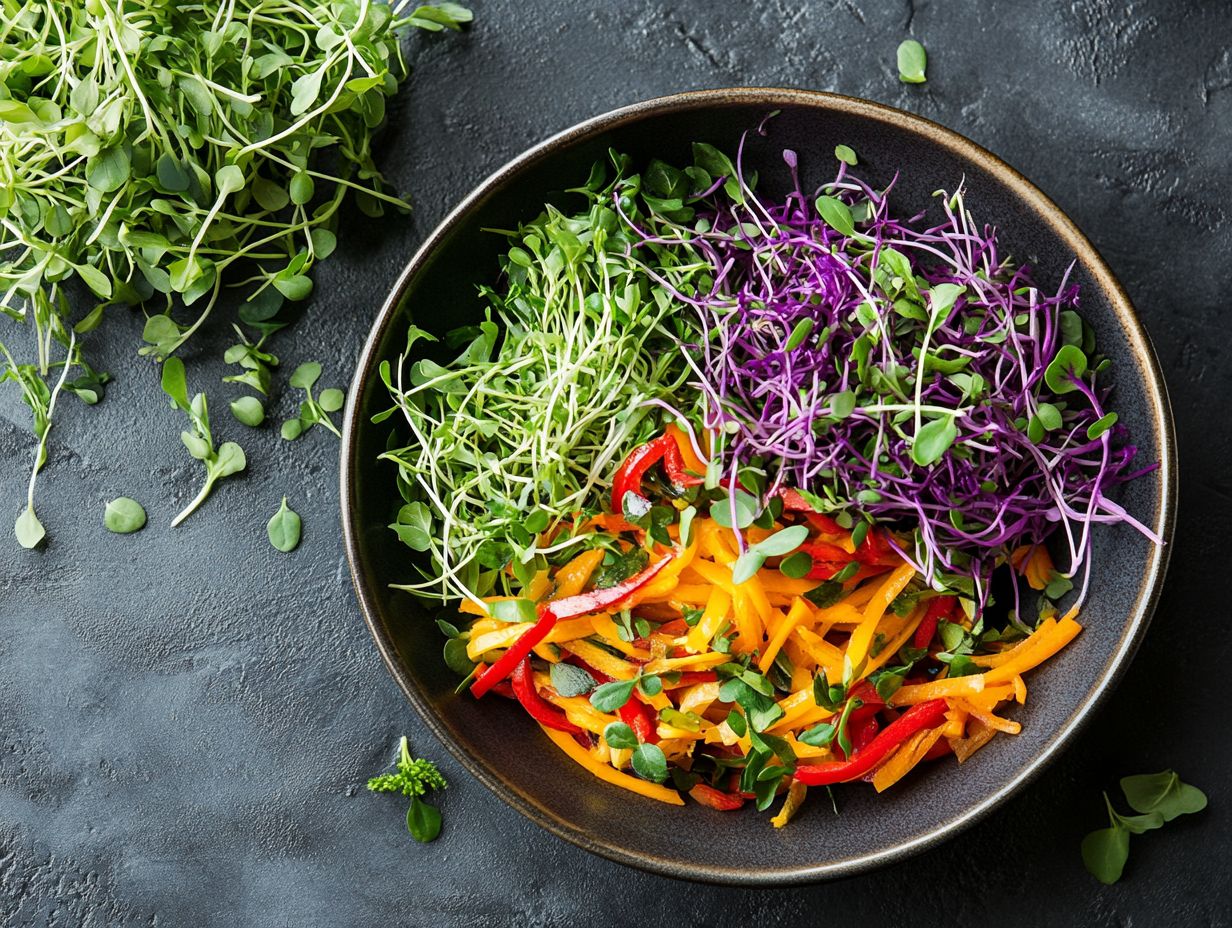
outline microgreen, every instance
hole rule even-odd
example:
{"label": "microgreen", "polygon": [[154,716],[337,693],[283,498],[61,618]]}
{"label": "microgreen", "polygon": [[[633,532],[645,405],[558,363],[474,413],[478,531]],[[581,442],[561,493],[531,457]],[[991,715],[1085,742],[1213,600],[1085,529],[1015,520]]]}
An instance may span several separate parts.
{"label": "microgreen", "polygon": [[[693,211],[685,202],[693,188],[690,176],[665,164],[638,175],[630,158],[617,155],[594,168],[568,209],[552,208],[507,234],[509,246],[501,262],[504,274],[500,289],[481,288],[486,318],[440,339],[415,325],[409,328],[407,346],[397,362],[380,369],[395,406],[375,417],[379,422],[397,414],[401,430],[397,444],[382,457],[396,464],[410,500],[422,501],[431,509],[427,578],[403,586],[423,596],[480,598],[494,587],[508,588],[506,565],[514,566],[539,553],[555,554],[584,540],[564,534],[551,546],[518,532],[528,511],[541,510],[555,526],[593,503],[597,492],[629,449],[661,431],[659,414],[649,402],[670,400],[688,380],[688,367],[678,347],[696,328],[672,298],[672,289],[702,290],[706,269],[697,248],[674,231]],[[707,146],[698,146],[696,169],[717,180],[711,169],[729,171],[732,192],[741,188],[729,161]],[[671,238],[671,242],[636,243],[625,222]],[[424,306],[424,318],[433,318],[434,308]]]}
{"label": "microgreen", "polygon": [[740,584],[752,578],[762,566],[768,557],[788,555],[806,541],[809,533],[808,527],[797,525],[779,530],[758,543],[748,546],[733,564],[733,583]]}
{"label": "microgreen", "polygon": [[1136,811],[1142,813],[1158,812],[1166,823],[1181,815],[1199,812],[1207,806],[1207,797],[1200,789],[1182,782],[1174,771],[1166,770],[1160,773],[1130,776],[1122,779],[1120,784],[1130,806]]}
{"label": "microgreen", "polygon": [[368,780],[367,787],[374,792],[398,792],[411,798],[407,816],[408,829],[414,839],[423,843],[430,842],[438,836],[441,829],[441,817],[438,809],[420,799],[429,791],[447,788],[447,783],[434,763],[425,759],[411,758],[408,739],[404,736],[400,739],[395,773],[378,775]]}
{"label": "microgreen", "polygon": [[119,497],[107,503],[104,512],[104,525],[110,531],[117,534],[126,534],[138,531],[146,524],[147,516],[143,507],[137,501],[127,497]]}
{"label": "microgreen", "polygon": [[658,745],[647,743],[640,743],[633,750],[631,758],[632,766],[637,775],[649,781],[661,783],[667,778],[667,764],[666,757],[663,751]]}
{"label": "microgreen", "polygon": [[235,442],[225,442],[216,449],[211,430],[206,397],[204,393],[197,393],[189,400],[183,362],[176,358],[169,358],[164,363],[162,371],[162,389],[171,399],[173,405],[189,417],[191,429],[181,432],[181,438],[190,455],[201,462],[206,470],[206,480],[198,494],[170,523],[174,528],[195,511],[209,495],[217,481],[246,469],[246,459],[243,449]]}
{"label": "microgreen", "polygon": [[[1107,431],[1116,421],[1104,407],[1109,390],[1095,384],[1094,333],[1075,313],[1079,289],[1067,273],[1048,291],[1035,282],[1031,268],[1011,264],[995,231],[971,215],[963,190],[938,192],[942,217],[936,222],[922,211],[900,218],[892,208],[901,199],[893,186],[868,185],[846,164],[814,194],[771,201],[746,188],[738,202],[717,187],[697,213],[705,218],[709,291],[678,295],[701,316],[707,338],[682,339],[701,395],[700,410],[683,410],[719,439],[709,460],[706,487],[745,490],[751,498],[713,499],[711,514],[732,528],[767,527],[768,491],[788,486],[843,527],[866,533],[865,522],[920,526],[902,550],[934,590],[943,587],[945,574],[965,576],[977,614],[988,605],[992,574],[1020,546],[1061,531],[1071,540],[1065,576],[1077,577],[1090,555],[1093,522],[1128,522],[1154,542],[1159,539],[1108,498],[1108,490],[1131,475],[1132,446],[1113,447]],[[790,576],[804,570],[803,557],[783,565]],[[791,171],[799,165],[795,152],[783,153]],[[1089,442],[1104,441],[1107,453],[1092,453]],[[756,553],[739,564],[749,570],[756,562]]]}
{"label": "microgreen", "polygon": [[312,391],[322,372],[322,366],[316,362],[305,362],[297,367],[289,379],[289,386],[304,390],[306,399],[301,403],[299,416],[282,422],[281,436],[287,440],[295,440],[315,425],[320,424],[340,438],[340,432],[328,414],[338,411],[344,403],[345,395],[342,390],[335,388],[323,389],[315,399]]}
{"label": "microgreen", "polygon": [[632,695],[635,679],[599,684],[590,694],[589,699],[592,706],[600,712],[614,712],[627,703]]}
{"label": "microgreen", "polygon": [[243,424],[254,428],[261,425],[265,417],[265,409],[260,400],[252,396],[243,396],[229,403],[232,414],[236,420]]}
{"label": "microgreen", "polygon": [[631,727],[623,722],[613,722],[605,726],[602,737],[611,749],[632,749],[637,747],[639,742]]}
{"label": "microgreen", "polygon": [[[23,395],[35,377],[41,416],[50,421],[55,368],[80,367],[93,382],[73,391],[86,402],[96,402],[104,375],[91,378],[70,335],[83,336],[102,325],[112,304],[144,305],[148,312],[141,352],[160,359],[173,354],[199,330],[217,306],[224,284],[243,287],[249,299],[238,309],[241,322],[262,336],[283,325],[274,319],[284,300],[303,300],[311,291],[311,271],[337,244],[332,230],[348,192],[369,216],[407,204],[388,193],[374,162],[372,136],[385,116],[385,104],[408,72],[397,37],[402,28],[456,28],[471,16],[454,3],[420,7],[407,15],[405,0],[391,4],[354,0],[241,0],[207,3],[88,3],[8,4],[0,9],[0,32],[6,36],[4,92],[0,107],[0,311],[30,328],[36,362],[8,367],[21,369]],[[99,302],[85,313],[75,313],[64,292],[79,281]],[[43,533],[28,498],[20,541],[35,545]],[[264,391],[268,364],[239,375]],[[35,431],[41,446],[48,426],[36,414]]]}
{"label": "microgreen", "polygon": [[916,40],[910,39],[902,41],[897,49],[896,55],[900,81],[904,83],[924,83],[926,79],[927,56],[924,46]]}
{"label": "microgreen", "polygon": [[1086,869],[1102,883],[1111,884],[1120,880],[1129,855],[1130,835],[1140,835],[1159,828],[1181,815],[1200,811],[1206,807],[1207,799],[1203,791],[1182,782],[1174,771],[1166,770],[1160,773],[1131,776],[1121,779],[1122,789],[1128,802],[1138,815],[1126,816],[1117,812],[1107,794],[1103,793],[1110,826],[1091,832],[1082,840],[1081,853]]}
{"label": "microgreen", "polygon": [[834,155],[836,159],[850,166],[856,166],[858,162],[857,156],[854,150],[850,147],[844,144],[838,144],[834,150]]}
{"label": "microgreen", "polygon": [[280,507],[267,524],[267,532],[270,543],[276,549],[282,552],[290,552],[298,546],[301,536],[302,521],[300,516],[288,507],[286,496],[282,498]]}

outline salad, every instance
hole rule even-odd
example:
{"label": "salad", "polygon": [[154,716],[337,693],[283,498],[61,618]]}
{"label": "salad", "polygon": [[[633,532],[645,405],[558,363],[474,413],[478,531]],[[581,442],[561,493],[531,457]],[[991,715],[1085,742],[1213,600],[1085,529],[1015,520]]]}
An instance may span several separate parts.
{"label": "salad", "polygon": [[443,606],[444,658],[472,697],[520,703],[554,745],[598,778],[653,800],[731,810],[751,802],[784,826],[812,787],[867,780],[880,793],[922,763],[965,760],[996,736],[1022,730],[1008,710],[1027,701],[1025,675],[1072,642],[1089,582],[1093,526],[1122,522],[1161,542],[1109,495],[1114,486],[1146,473],[1109,403],[1108,360],[1099,354],[1068,271],[1048,289],[1004,251],[996,229],[977,224],[961,188],[905,214],[892,183],[877,188],[859,176],[856,152],[839,145],[837,172],[819,191],[802,188],[795,152],[782,152],[793,183],[781,199],[758,194],[756,174],[743,168],[743,141],[734,157],[700,142],[686,168],[613,154],[570,193],[570,210],[552,204],[507,236],[498,286],[481,288],[483,318],[440,339],[413,324],[399,362],[380,367],[396,427],[384,458],[394,463],[403,504],[390,528],[415,552],[416,577],[401,587]]}

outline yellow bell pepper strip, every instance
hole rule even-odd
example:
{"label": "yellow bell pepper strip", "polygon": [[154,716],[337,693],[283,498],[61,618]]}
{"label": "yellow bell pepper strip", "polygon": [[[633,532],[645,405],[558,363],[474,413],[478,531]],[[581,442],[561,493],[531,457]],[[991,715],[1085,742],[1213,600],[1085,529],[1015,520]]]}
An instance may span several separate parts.
{"label": "yellow bell pepper strip", "polygon": [[598,761],[567,734],[541,726],[544,733],[552,742],[574,761],[598,778],[614,785],[652,799],[672,805],[684,805],[684,800],[675,790],[626,774]]}
{"label": "yellow bell pepper strip", "polygon": [[853,666],[859,667],[866,657],[877,627],[886,610],[908,584],[915,574],[914,568],[909,564],[901,564],[878,589],[876,593],[865,609],[861,623],[853,633],[847,648],[847,653]]}
{"label": "yellow bell pepper strip", "polygon": [[1081,630],[1081,626],[1068,615],[1063,618],[1035,646],[1012,659],[986,672],[986,684],[1010,682],[1014,676],[1031,669],[1048,659],[1068,644]]}
{"label": "yellow bell pepper strip", "polygon": [[977,719],[985,725],[994,730],[1016,735],[1021,732],[1021,723],[1000,717],[967,700],[957,698],[956,704],[967,710],[970,716]]}
{"label": "yellow bell pepper strip", "polygon": [[603,559],[605,552],[597,548],[583,552],[572,559],[556,573],[556,588],[553,599],[558,600],[579,594]]}
{"label": "yellow bell pepper strip", "polygon": [[958,697],[982,693],[985,687],[985,677],[979,673],[967,676],[935,680],[927,683],[902,685],[890,698],[889,704],[896,707],[910,705],[936,698]]}
{"label": "yellow bell pepper strip", "polygon": [[731,596],[728,591],[716,585],[712,587],[702,617],[686,636],[686,647],[697,654],[706,651],[712,639],[726,618],[731,605]]}
{"label": "yellow bell pepper strip", "polygon": [[974,664],[983,668],[991,668],[999,666],[1026,653],[1033,648],[1051,632],[1057,626],[1057,620],[1053,618],[1047,618],[1029,636],[1015,645],[993,654],[981,655],[975,655],[971,659]]}
{"label": "yellow bell pepper strip", "polygon": [[904,777],[907,773],[920,763],[942,736],[944,732],[944,725],[933,729],[918,732],[904,743],[872,776],[872,782],[877,792],[882,792]]}
{"label": "yellow bell pepper strip", "polygon": [[806,600],[800,597],[795,597],[787,616],[779,623],[766,647],[764,654],[759,658],[758,667],[763,674],[768,671],[788,637],[795,628],[805,622],[810,622],[813,618],[813,611]]}
{"label": "yellow bell pepper strip", "polygon": [[480,674],[470,688],[477,698],[481,697],[497,683],[507,678],[521,661],[551,630],[559,620],[573,618],[609,609],[627,599],[651,580],[671,561],[671,554],[634,576],[611,587],[538,605],[539,620],[494,663]]}
{"label": "yellow bell pepper strip", "polygon": [[773,827],[778,828],[784,827],[795,814],[803,803],[807,793],[807,785],[797,780],[793,780],[790,785],[783,805],[779,812],[770,820]]}
{"label": "yellow bell pepper strip", "polygon": [[937,699],[914,706],[880,732],[864,749],[857,752],[850,759],[819,764],[798,766],[794,774],[794,778],[807,785],[826,785],[860,779],[874,769],[889,753],[918,731],[936,727],[942,723],[948,706],[945,700]]}

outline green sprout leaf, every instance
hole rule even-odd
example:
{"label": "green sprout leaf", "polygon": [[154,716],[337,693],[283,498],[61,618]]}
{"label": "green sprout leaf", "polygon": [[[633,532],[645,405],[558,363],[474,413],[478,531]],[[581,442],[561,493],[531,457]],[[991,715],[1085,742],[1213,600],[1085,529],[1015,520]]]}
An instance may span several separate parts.
{"label": "green sprout leaf", "polygon": [[302,524],[300,516],[288,507],[285,495],[279,509],[269,521],[267,525],[267,532],[271,545],[276,549],[284,553],[294,550],[300,542]]}
{"label": "green sprout leaf", "polygon": [[1125,828],[1114,826],[1092,832],[1085,837],[1081,845],[1082,858],[1087,870],[1101,882],[1110,885],[1115,883],[1121,878],[1129,853],[1129,833]]}
{"label": "green sprout leaf", "polygon": [[904,83],[924,83],[926,79],[927,56],[924,46],[916,40],[910,39],[902,41],[897,49],[897,64],[900,81]]}
{"label": "green sprout leaf", "polygon": [[104,525],[110,531],[117,534],[126,534],[138,531],[146,524],[147,514],[139,502],[127,497],[119,497],[106,504],[104,514]]}

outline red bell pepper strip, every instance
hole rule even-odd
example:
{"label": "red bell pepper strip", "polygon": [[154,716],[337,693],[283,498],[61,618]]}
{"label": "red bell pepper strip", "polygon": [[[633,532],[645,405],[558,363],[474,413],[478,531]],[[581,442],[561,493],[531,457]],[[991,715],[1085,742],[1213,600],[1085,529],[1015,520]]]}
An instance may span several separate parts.
{"label": "red bell pepper strip", "polygon": [[665,472],[673,485],[682,488],[703,483],[705,478],[687,473],[683,455],[675,438],[670,434],[665,434],[633,449],[615,474],[612,487],[611,506],[613,512],[619,515],[623,512],[623,501],[626,493],[631,492],[643,497],[642,481],[647,471],[655,464],[662,461]]}
{"label": "red bell pepper strip", "polygon": [[642,479],[649,468],[662,459],[668,452],[669,447],[674,448],[679,456],[679,450],[670,436],[664,435],[633,449],[615,474],[612,486],[611,506],[614,513],[619,514],[623,512],[622,502],[627,492],[633,492],[638,495],[642,495]]}
{"label": "red bell pepper strip", "polygon": [[481,697],[497,683],[507,678],[536,645],[543,640],[559,620],[583,616],[613,608],[651,581],[675,556],[669,552],[664,558],[637,574],[611,587],[599,589],[538,605],[538,621],[511,645],[509,649],[477,678],[470,688],[474,696]]}
{"label": "red bell pepper strip", "polygon": [[821,541],[803,544],[800,548],[813,560],[813,565],[806,577],[812,580],[828,580],[848,565],[856,557],[836,545]]}
{"label": "red bell pepper strip", "polygon": [[868,747],[879,732],[880,726],[875,714],[864,719],[857,725],[853,727],[849,722],[851,741],[854,755]]}
{"label": "red bell pepper strip", "polygon": [[745,798],[739,794],[725,792],[705,784],[699,783],[689,790],[689,795],[701,804],[720,811],[729,811],[741,808],[745,802]]}
{"label": "red bell pepper strip", "polygon": [[671,443],[665,448],[663,465],[670,481],[677,487],[687,487],[704,483],[704,477],[691,474],[687,472],[683,455],[677,442],[671,435],[665,435],[665,437]]}
{"label": "red bell pepper strip", "polygon": [[635,697],[630,699],[618,709],[619,718],[631,728],[640,743],[656,744],[660,741],[657,731],[657,720],[654,710]]}
{"label": "red bell pepper strip", "polygon": [[582,729],[568,720],[565,713],[542,698],[535,687],[530,658],[528,654],[514,670],[510,679],[514,695],[534,720],[547,727],[574,735],[584,734]]}
{"label": "red bell pepper strip", "polygon": [[931,600],[920,624],[914,633],[912,643],[913,648],[922,650],[927,648],[931,642],[936,632],[940,618],[951,616],[957,598],[950,596],[941,596]]}
{"label": "red bell pepper strip", "polygon": [[850,759],[797,767],[794,778],[809,786],[826,785],[859,779],[870,772],[896,748],[912,735],[922,730],[937,727],[943,720],[948,707],[945,699],[937,699],[914,705],[877,735],[869,745]]}

